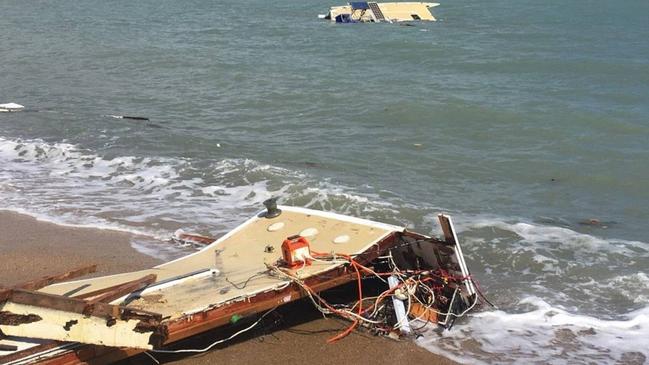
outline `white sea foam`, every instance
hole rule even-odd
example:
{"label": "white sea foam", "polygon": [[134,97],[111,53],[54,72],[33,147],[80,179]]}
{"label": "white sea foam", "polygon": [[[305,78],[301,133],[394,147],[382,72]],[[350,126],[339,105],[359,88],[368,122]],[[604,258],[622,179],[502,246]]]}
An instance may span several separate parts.
{"label": "white sea foam", "polygon": [[470,258],[476,252],[488,252],[492,255],[499,255],[503,260],[495,264],[502,268],[505,263],[510,263],[512,269],[524,262],[541,264],[545,273],[559,275],[576,268],[587,268],[598,264],[604,269],[611,270],[620,265],[634,264],[637,258],[644,259],[649,258],[649,243],[644,242],[611,238],[603,238],[579,232],[568,228],[524,222],[520,219],[506,218],[462,217],[456,226],[465,245],[469,248],[467,254]]}
{"label": "white sea foam", "polygon": [[190,247],[184,247],[170,243],[161,243],[160,241],[152,239],[148,239],[145,237],[137,237],[131,241],[131,246],[139,252],[159,259],[165,262],[171,261],[189,254],[196,252],[196,248]]}
{"label": "white sea foam", "polygon": [[[217,236],[230,230],[260,209],[263,201],[272,196],[282,196],[283,203],[327,210],[407,226],[417,224],[432,228],[435,235],[442,232],[433,224],[439,208],[418,202],[416,207],[389,193],[389,200],[370,186],[348,187],[325,179],[248,159],[194,160],[179,158],[124,156],[105,157],[68,143],[50,143],[40,140],[11,140],[0,138],[0,208],[11,209],[58,223],[125,230],[166,239],[179,227]],[[472,217],[458,215],[455,223],[474,271],[498,280],[482,283],[488,294],[506,293],[494,299],[507,310],[482,313],[440,335],[430,331],[421,342],[432,351],[472,363],[479,361],[512,363],[552,361],[556,363],[592,362],[613,362],[640,344],[630,333],[646,335],[646,309],[620,316],[612,302],[616,296],[626,300],[624,307],[646,304],[649,281],[645,272],[616,272],[605,281],[592,279],[580,272],[574,279],[565,273],[575,268],[607,272],[609,265],[641,266],[639,259],[649,254],[649,245],[643,242],[605,239],[559,227],[528,223],[515,219]],[[185,254],[181,249],[139,239],[133,246],[143,252],[165,260]],[[606,308],[608,318],[620,318],[616,321],[599,320],[579,313],[589,301],[594,301],[593,308]],[[509,292],[512,283],[522,277],[527,280],[525,287]],[[528,298],[513,306],[506,305],[518,296]],[[566,306],[550,306],[538,297]],[[644,357],[648,353],[638,350]]]}
{"label": "white sea foam", "polygon": [[645,304],[649,303],[649,277],[645,272],[634,273],[636,274],[618,276],[613,279],[607,286],[614,290],[618,291],[621,295],[637,304]]}
{"label": "white sea foam", "polygon": [[626,301],[638,305],[644,305],[649,303],[649,277],[646,272],[637,272],[624,275],[617,275],[604,281],[591,280],[587,282],[579,283],[577,285],[581,291],[594,298],[600,298],[608,296],[614,298],[618,301]]}
{"label": "white sea foam", "polygon": [[544,266],[540,271],[546,272],[550,272],[558,274],[562,273],[559,267],[559,260],[552,258],[539,254],[535,254],[532,258],[533,261]]}
{"label": "white sea foam", "polygon": [[180,227],[216,235],[226,232],[262,208],[262,202],[272,196],[281,196],[284,203],[295,202],[299,205],[330,210],[366,217],[374,211],[384,211],[391,206],[372,194],[356,194],[354,190],[311,177],[298,171],[293,171],[247,159],[195,160],[179,158],[123,156],[108,158],[68,143],[51,143],[40,140],[11,140],[0,137],[0,163],[4,167],[0,172],[0,207],[33,215],[41,219],[69,225],[117,229],[164,238]]}
{"label": "white sea foam", "polygon": [[614,239],[605,239],[582,233],[563,227],[551,226],[521,222],[511,223],[500,220],[483,220],[477,221],[473,220],[463,225],[464,229],[494,228],[514,233],[529,243],[537,243],[558,242],[565,246],[570,246],[577,249],[587,249],[591,251],[598,250],[604,250],[627,254],[634,253],[629,248],[634,247],[649,252],[649,244],[645,242]]}
{"label": "white sea foam", "polygon": [[430,328],[417,342],[432,352],[448,357],[463,363],[489,363],[523,364],[536,363],[567,364],[614,363],[623,360],[641,364],[649,357],[649,306],[620,316],[619,320],[606,320],[571,313],[560,307],[551,305],[538,297],[527,297],[519,302],[519,307],[535,307],[530,311],[512,313],[499,310],[477,313],[463,323],[458,324],[449,331],[441,331]]}

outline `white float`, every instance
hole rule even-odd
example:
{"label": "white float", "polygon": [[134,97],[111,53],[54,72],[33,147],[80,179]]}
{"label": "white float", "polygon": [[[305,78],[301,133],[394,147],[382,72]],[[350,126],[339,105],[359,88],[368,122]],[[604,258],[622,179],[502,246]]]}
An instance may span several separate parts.
{"label": "white float", "polygon": [[25,108],[24,107],[24,106],[19,104],[13,103],[7,103],[3,104],[0,104],[0,112],[12,112],[19,111]]}

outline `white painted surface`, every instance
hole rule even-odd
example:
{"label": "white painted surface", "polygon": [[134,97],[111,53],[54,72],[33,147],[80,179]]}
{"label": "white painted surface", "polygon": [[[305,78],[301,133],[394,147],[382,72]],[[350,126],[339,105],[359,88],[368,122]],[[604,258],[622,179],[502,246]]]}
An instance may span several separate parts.
{"label": "white painted surface", "polygon": [[267,230],[270,232],[273,232],[281,230],[283,227],[284,229],[285,223],[283,222],[277,222],[268,226]]}
{"label": "white painted surface", "polygon": [[[393,295],[392,299],[398,323],[401,323],[400,329],[402,333],[406,334],[410,334],[411,330],[408,318],[406,313],[404,304],[402,300],[398,299]],[[389,276],[388,279],[389,288],[393,288],[399,285],[398,279],[394,276]]]}
{"label": "white painted surface", "polygon": [[[35,314],[40,316],[43,320],[14,326],[0,326],[0,330],[9,336],[36,338],[78,342],[117,347],[129,347],[145,349],[153,348],[149,343],[151,333],[138,333],[133,330],[138,323],[138,319],[125,321],[117,319],[116,323],[108,328],[106,324],[106,319],[98,317],[28,305],[6,302],[0,310],[22,315]],[[76,321],[75,325],[70,321]]]}
{"label": "white painted surface", "polygon": [[335,213],[315,210],[310,209],[306,208],[285,206],[280,206],[279,209],[305,214],[323,217],[324,218],[328,218],[366,226],[373,227],[390,231],[403,231],[404,227],[397,226],[389,224],[377,222],[365,219],[343,215]]}
{"label": "white painted surface", "polygon": [[24,106],[19,104],[13,103],[7,103],[3,104],[0,104],[0,111],[4,112],[19,111],[25,108],[24,107]]}
{"label": "white painted surface", "polygon": [[312,237],[318,234],[320,232],[315,228],[311,227],[303,230],[299,233],[299,235],[306,238],[311,237]]}
{"label": "white painted surface", "polygon": [[350,241],[350,236],[348,235],[341,235],[334,238],[333,243],[338,244],[342,244],[346,243]]}

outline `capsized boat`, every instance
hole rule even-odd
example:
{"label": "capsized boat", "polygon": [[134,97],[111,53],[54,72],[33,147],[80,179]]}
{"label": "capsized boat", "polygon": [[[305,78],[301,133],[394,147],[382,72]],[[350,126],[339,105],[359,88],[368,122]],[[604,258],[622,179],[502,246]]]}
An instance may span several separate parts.
{"label": "capsized boat", "polygon": [[331,7],[328,14],[319,17],[325,19],[338,23],[373,22],[395,22],[418,21],[436,21],[430,9],[439,5],[439,3],[417,2],[387,2],[383,3],[371,2],[349,2],[348,5]]}
{"label": "capsized boat", "polygon": [[[73,281],[60,282],[89,272],[92,268],[50,277],[0,291],[0,364],[27,364],[36,362],[53,364],[110,363],[145,351],[166,352],[167,345],[211,329],[251,320],[251,329],[266,315],[278,307],[302,298],[309,298],[319,311],[348,319],[351,324],[349,329],[332,340],[336,340],[358,327],[365,327],[379,334],[410,334],[409,322],[416,318],[447,327],[476,306],[481,295],[467,267],[450,217],[440,214],[439,220],[445,237],[435,238],[408,231],[403,227],[342,215],[296,207],[277,206],[274,200],[265,201],[266,209],[222,237],[195,253],[147,270]],[[346,305],[329,303],[320,293],[348,283],[358,283],[358,299]],[[373,280],[383,287],[377,296],[364,296],[363,282]]]}

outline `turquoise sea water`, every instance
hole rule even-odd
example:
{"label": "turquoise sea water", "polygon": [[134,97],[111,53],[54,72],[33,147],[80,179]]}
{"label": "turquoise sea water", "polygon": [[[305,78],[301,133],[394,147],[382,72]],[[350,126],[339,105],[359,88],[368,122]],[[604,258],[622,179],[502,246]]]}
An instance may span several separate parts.
{"label": "turquoise sea water", "polygon": [[[447,333],[427,333],[420,343],[431,350],[464,361],[587,363],[641,362],[649,357],[649,147],[649,2],[645,1],[452,1],[433,9],[439,22],[408,27],[392,24],[334,25],[316,18],[334,4],[320,0],[261,2],[168,1],[108,2],[3,1],[0,5],[0,103],[15,102],[27,106],[25,113],[0,113],[0,208],[18,210],[63,223],[116,227],[165,237],[179,227],[220,235],[260,209],[263,199],[278,195],[283,203],[339,212],[409,226],[424,233],[436,233],[435,214],[443,210],[454,215],[472,272],[499,308],[469,319]],[[151,118],[150,123],[113,118],[108,115],[133,115]],[[472,339],[480,350],[465,344]]]}

